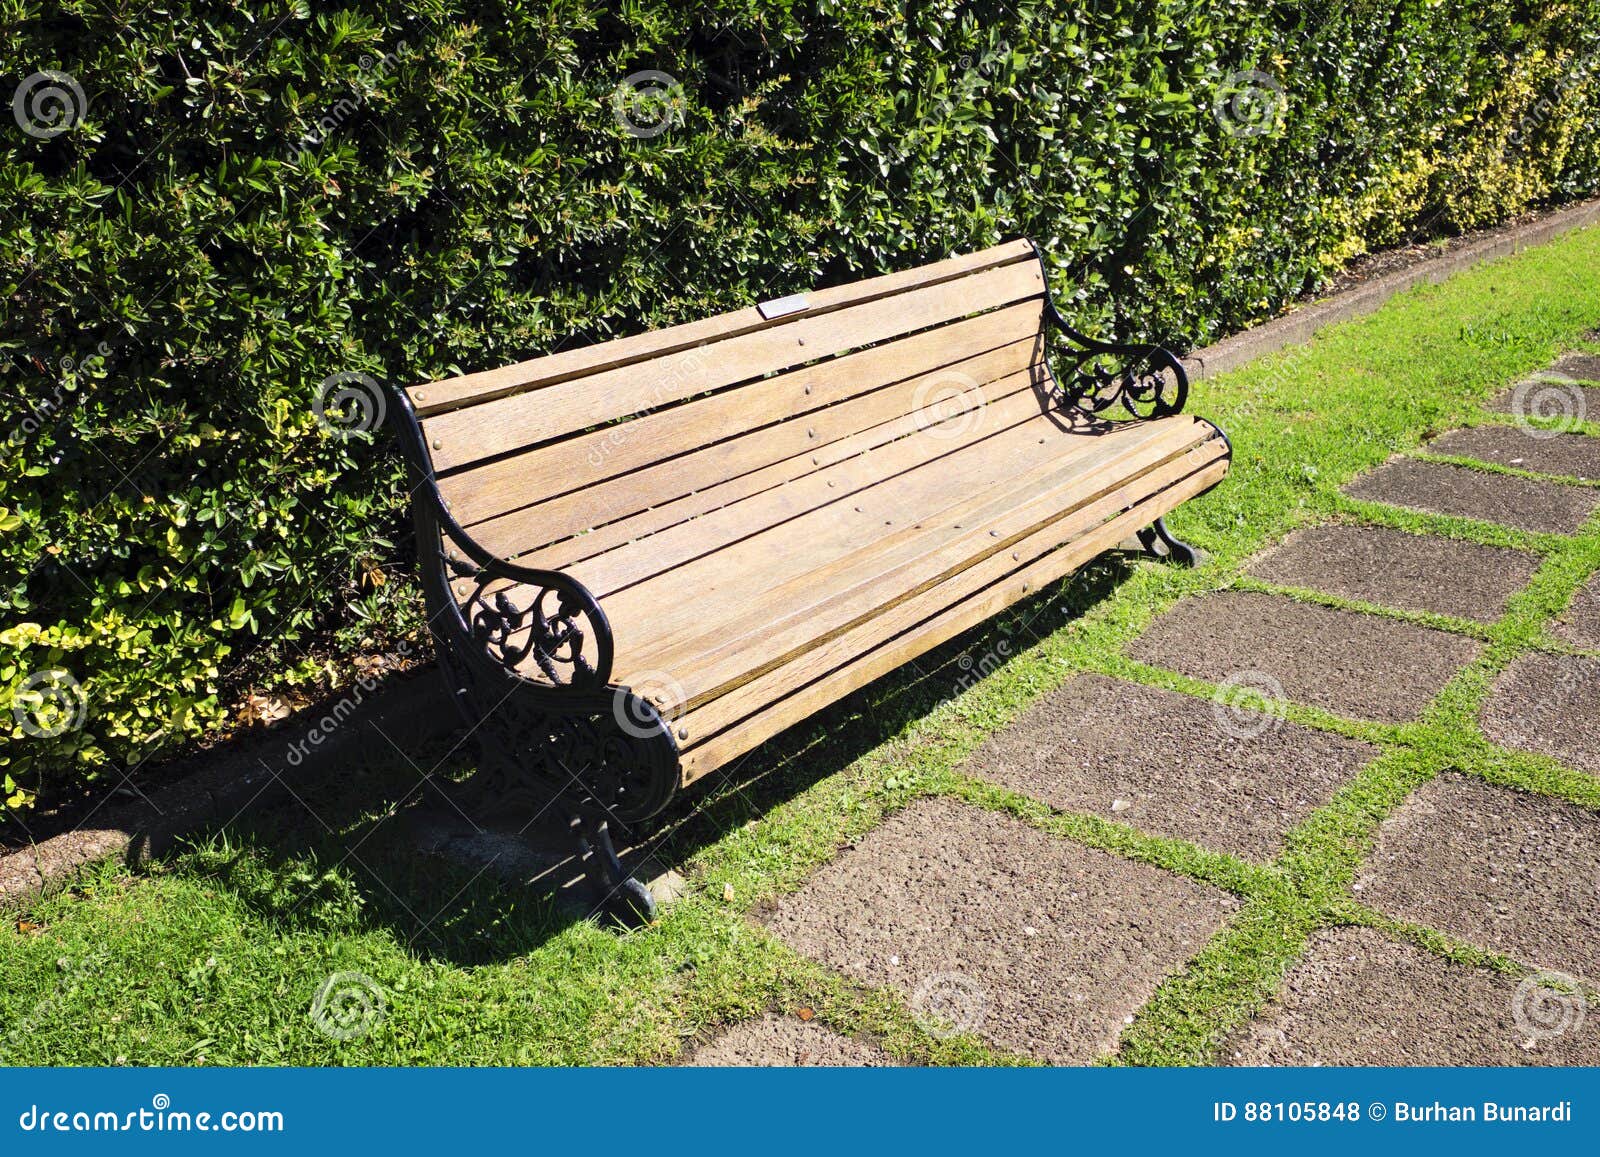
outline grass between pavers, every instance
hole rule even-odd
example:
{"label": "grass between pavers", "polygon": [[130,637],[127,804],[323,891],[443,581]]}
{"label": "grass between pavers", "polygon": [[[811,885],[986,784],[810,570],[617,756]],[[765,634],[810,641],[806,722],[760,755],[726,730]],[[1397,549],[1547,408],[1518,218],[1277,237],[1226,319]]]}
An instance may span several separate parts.
{"label": "grass between pavers", "polygon": [[[1055,835],[1175,871],[1242,897],[1242,906],[1185,970],[1165,981],[1125,1032],[1114,1064],[1204,1063],[1266,1001],[1319,926],[1366,923],[1453,959],[1517,972],[1523,966],[1370,910],[1349,887],[1381,821],[1423,782],[1448,769],[1600,809],[1600,781],[1544,757],[1497,749],[1477,731],[1476,713],[1495,676],[1528,648],[1571,651],[1545,629],[1600,561],[1600,518],[1568,538],[1353,501],[1338,492],[1352,476],[1453,426],[1508,420],[1476,407],[1569,348],[1600,350],[1583,303],[1600,300],[1600,229],[1591,229],[1400,297],[1381,310],[1232,374],[1196,384],[1190,409],[1224,424],[1237,447],[1233,474],[1222,487],[1179,511],[1170,522],[1211,556],[1194,572],[1107,556],[1078,576],[786,734],[680,807],[659,855],[689,876],[690,890],[654,928],[619,935],[483,874],[416,855],[396,809],[417,794],[418,772],[383,755],[292,802],[259,812],[138,873],[104,864],[0,926],[0,1055],[4,1063],[591,1063],[667,1061],[714,1026],[769,1010],[807,1010],[839,1030],[876,1039],[898,1058],[929,1063],[1028,1063],[967,1038],[930,1034],[895,995],[862,987],[795,953],[760,928],[760,913],[893,811],[924,795],[947,795],[1010,813]],[[961,763],[982,741],[1075,673],[1094,672],[1210,697],[1213,685],[1125,658],[1121,649],[1178,598],[1237,586],[1390,616],[1474,637],[1485,646],[1416,722],[1397,726],[1347,719],[1309,705],[1286,704],[1284,718],[1377,743],[1382,753],[1293,831],[1277,861],[1261,866],[1094,816],[1057,813],[1034,800],[961,774]],[[1241,576],[1252,555],[1296,528],[1333,518],[1526,550],[1542,560],[1537,574],[1494,625],[1359,604]],[[340,972],[383,1008],[363,1033],[333,1040],[311,1022],[316,990]],[[463,771],[460,757],[445,750],[413,753],[420,767]]]}
{"label": "grass between pavers", "polygon": [[[1418,460],[1467,467],[1487,473],[1500,474],[1542,482],[1556,481],[1572,486],[1600,488],[1600,479],[1588,479],[1562,474],[1542,474],[1525,468],[1480,461],[1455,455],[1423,451],[1414,455]],[[1575,424],[1564,428],[1600,437],[1600,426],[1582,426]]]}

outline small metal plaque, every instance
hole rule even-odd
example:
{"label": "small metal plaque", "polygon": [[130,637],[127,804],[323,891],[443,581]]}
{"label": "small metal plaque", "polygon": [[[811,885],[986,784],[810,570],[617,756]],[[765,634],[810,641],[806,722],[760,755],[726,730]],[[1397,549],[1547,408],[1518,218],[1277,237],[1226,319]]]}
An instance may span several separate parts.
{"label": "small metal plaque", "polygon": [[804,293],[792,295],[758,304],[757,308],[762,318],[768,320],[807,310],[810,302]]}

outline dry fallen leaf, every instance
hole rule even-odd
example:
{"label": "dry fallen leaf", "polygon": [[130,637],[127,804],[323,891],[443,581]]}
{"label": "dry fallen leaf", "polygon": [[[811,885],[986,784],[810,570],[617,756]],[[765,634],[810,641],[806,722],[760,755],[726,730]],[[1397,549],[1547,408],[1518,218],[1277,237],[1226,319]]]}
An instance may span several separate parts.
{"label": "dry fallen leaf", "polygon": [[382,673],[387,665],[386,657],[381,655],[357,656],[354,663],[357,670],[363,677],[372,677]]}
{"label": "dry fallen leaf", "polygon": [[797,1015],[803,1022],[808,1022],[814,1018],[815,1014],[813,1009],[808,1007],[803,1007],[797,1010]]}
{"label": "dry fallen leaf", "polygon": [[725,883],[723,890],[723,898],[725,902],[733,902],[735,893],[731,883]]}
{"label": "dry fallen leaf", "polygon": [[245,724],[262,723],[271,724],[289,716],[290,710],[281,699],[252,692],[247,696],[238,709],[240,721]]}
{"label": "dry fallen leaf", "polygon": [[16,924],[16,928],[19,933],[26,934],[35,934],[43,931],[43,926],[39,924],[25,920],[18,920]]}

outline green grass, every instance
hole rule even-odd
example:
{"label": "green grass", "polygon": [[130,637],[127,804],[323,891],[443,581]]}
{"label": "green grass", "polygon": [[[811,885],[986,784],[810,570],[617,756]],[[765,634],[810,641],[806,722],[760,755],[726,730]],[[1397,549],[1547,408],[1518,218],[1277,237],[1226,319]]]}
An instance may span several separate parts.
{"label": "green grass", "polygon": [[[767,1010],[809,1009],[840,1030],[873,1038],[908,1061],[1019,1064],[970,1038],[942,1039],[924,1032],[894,995],[858,986],[785,948],[750,919],[898,807],[936,793],[1012,813],[1048,832],[1204,881],[1241,897],[1239,912],[1184,970],[1164,983],[1124,1033],[1116,1064],[1208,1063],[1227,1034],[1258,1011],[1318,927],[1366,923],[1451,958],[1514,971],[1520,966],[1364,908],[1348,887],[1381,821],[1414,789],[1447,768],[1597,809],[1600,781],[1544,758],[1496,749],[1476,729],[1476,712],[1495,675],[1530,647],[1566,651],[1545,629],[1600,560],[1600,519],[1573,537],[1539,535],[1350,500],[1338,488],[1355,475],[1453,425],[1509,420],[1477,406],[1568,348],[1597,349],[1582,303],[1600,300],[1600,229],[1592,229],[1399,298],[1377,313],[1222,378],[1196,384],[1191,410],[1222,422],[1237,446],[1230,480],[1170,519],[1175,530],[1210,553],[1206,565],[1188,572],[1109,555],[1073,579],[781,737],[678,810],[659,856],[686,875],[690,891],[652,928],[624,934],[569,916],[529,894],[414,853],[395,805],[417,786],[411,767],[380,761],[136,871],[105,864],[83,872],[72,888],[7,917],[0,934],[0,1060],[9,1063],[660,1063],[715,1026]],[[1090,815],[1058,814],[1035,801],[961,774],[963,757],[1038,698],[1084,670],[1209,697],[1213,686],[1124,658],[1123,647],[1179,597],[1230,587],[1278,590],[1240,575],[1250,556],[1297,527],[1334,518],[1529,550],[1542,560],[1536,577],[1494,625],[1359,606],[1480,639],[1484,650],[1412,725],[1377,725],[1291,704],[1288,719],[1377,743],[1382,754],[1291,833],[1278,860],[1261,866]],[[386,1013],[371,1033],[341,1042],[319,1033],[309,1014],[319,984],[336,971],[362,972],[380,985]],[[967,680],[959,657],[996,652],[1004,641],[1007,658],[988,678]],[[1298,589],[1292,597],[1350,605]],[[426,768],[446,753],[415,753]]]}

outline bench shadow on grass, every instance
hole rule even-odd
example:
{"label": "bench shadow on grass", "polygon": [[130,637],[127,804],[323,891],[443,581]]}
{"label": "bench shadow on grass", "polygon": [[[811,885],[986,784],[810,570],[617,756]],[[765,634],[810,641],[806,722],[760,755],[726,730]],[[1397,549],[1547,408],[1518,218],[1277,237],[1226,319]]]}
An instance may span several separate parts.
{"label": "bench shadow on grass", "polygon": [[[364,762],[296,789],[296,794],[251,809],[227,826],[199,835],[172,856],[173,868],[230,892],[257,918],[285,933],[358,934],[385,930],[421,957],[466,966],[494,963],[526,954],[593,912],[594,903],[556,823],[542,822],[518,835],[516,822],[479,834],[423,779],[424,771],[451,780],[470,774],[476,753],[459,733],[409,751],[409,762],[378,738]],[[1136,555],[1110,551],[1070,577],[809,718],[752,753],[733,778],[682,793],[640,840],[657,868],[679,868],[701,850],[891,739],[978,678],[1013,661],[1065,622],[1104,600],[1133,573]],[[443,843],[452,854],[429,853],[427,847]]]}

